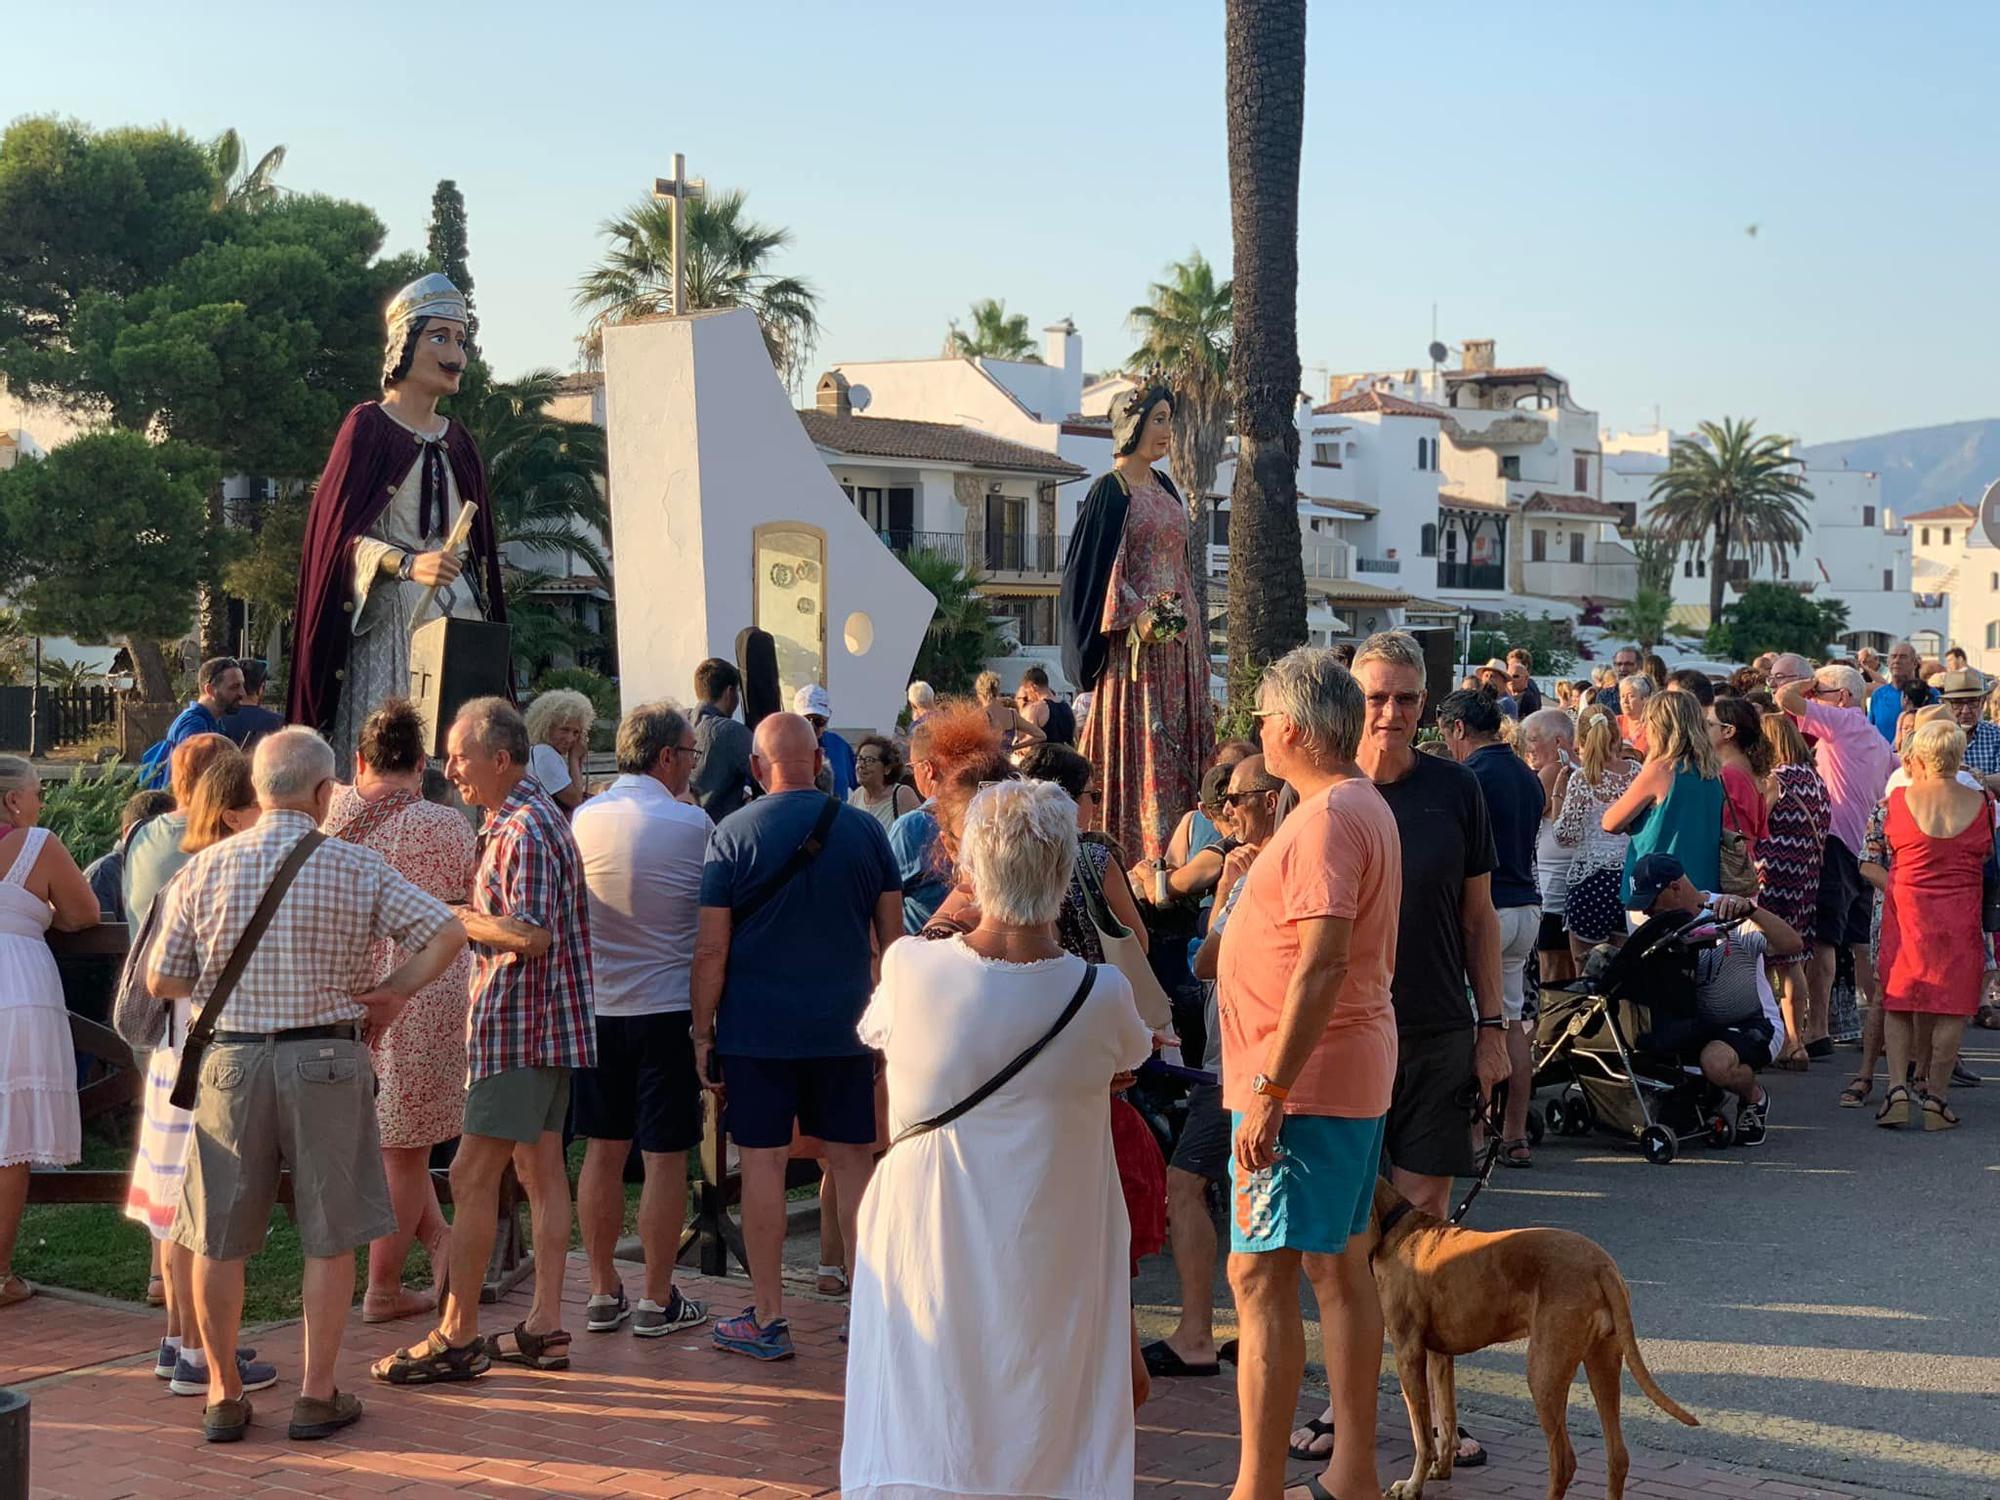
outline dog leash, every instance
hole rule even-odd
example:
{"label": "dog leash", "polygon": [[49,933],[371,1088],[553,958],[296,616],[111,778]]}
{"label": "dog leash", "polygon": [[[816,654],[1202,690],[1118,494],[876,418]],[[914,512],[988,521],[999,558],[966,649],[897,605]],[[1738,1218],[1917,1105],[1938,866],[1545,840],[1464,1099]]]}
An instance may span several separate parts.
{"label": "dog leash", "polygon": [[1488,1137],[1479,1170],[1467,1192],[1447,1220],[1447,1224],[1458,1225],[1490,1179],[1503,1145],[1503,1121],[1506,1084],[1495,1088],[1483,1107],[1482,1116]]}

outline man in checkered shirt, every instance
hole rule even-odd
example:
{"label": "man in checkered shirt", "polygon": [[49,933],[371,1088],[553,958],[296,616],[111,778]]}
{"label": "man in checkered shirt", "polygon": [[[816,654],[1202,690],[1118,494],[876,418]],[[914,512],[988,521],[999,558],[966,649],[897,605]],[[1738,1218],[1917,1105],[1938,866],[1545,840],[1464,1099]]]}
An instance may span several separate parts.
{"label": "man in checkered shirt", "polygon": [[1987,694],[1986,684],[1975,672],[1965,670],[1944,673],[1938,684],[1939,693],[1965,735],[1964,769],[1979,777],[1989,791],[2000,791],[2000,725],[1981,718]]}
{"label": "man in checkered shirt", "polygon": [[[384,1176],[374,1103],[375,1077],[363,1036],[392,1025],[411,995],[443,973],[466,943],[465,931],[446,906],[402,878],[374,851],[329,838],[306,859],[223,1009],[201,1069],[184,1197],[173,1226],[174,1241],[196,1252],[194,1301],[207,1355],[209,1388],[202,1426],[209,1441],[238,1441],[251,1422],[235,1352],[243,1302],[245,1258],[262,1248],[282,1169],[290,1168],[302,1250],[306,1364],[290,1427],[292,1439],[322,1438],[356,1420],[362,1404],[334,1387],[333,1372],[354,1291],[354,1248],[394,1232],[396,1220]],[[335,781],[331,747],[308,728],[288,728],[266,737],[254,755],[253,779],[262,813],[256,826],[198,853],[167,891],[148,971],[149,989],[158,998],[204,1004],[282,863],[327,813]],[[384,938],[413,953],[379,982],[370,963],[371,946]]]}
{"label": "man in checkered shirt", "polygon": [[[530,746],[522,715],[502,698],[488,697],[465,704],[448,733],[447,774],[468,803],[488,811],[470,908],[461,917],[473,944],[466,1109],[450,1177],[455,1211],[450,1254],[449,1292],[438,1329],[423,1343],[377,1362],[371,1373],[392,1384],[424,1384],[475,1378],[495,1358],[537,1369],[567,1369],[570,1335],[561,1329],[561,1293],[571,1226],[571,1205],[562,1140],[573,1069],[596,1064],[586,887],[579,854],[563,814],[528,773]],[[530,1201],[535,1267],[533,1302],[525,1319],[506,1332],[480,1340],[478,1300],[496,1231],[500,1183],[510,1159]]]}

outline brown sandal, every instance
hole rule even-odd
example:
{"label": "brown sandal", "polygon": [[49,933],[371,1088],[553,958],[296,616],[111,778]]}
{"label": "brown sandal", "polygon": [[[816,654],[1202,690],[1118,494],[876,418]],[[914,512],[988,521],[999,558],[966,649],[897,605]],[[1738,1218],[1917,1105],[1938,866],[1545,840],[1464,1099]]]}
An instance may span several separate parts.
{"label": "brown sandal", "polygon": [[452,1346],[439,1329],[432,1332],[423,1343],[403,1349],[374,1363],[369,1370],[375,1379],[394,1385],[422,1385],[473,1380],[490,1368],[485,1339],[475,1337],[464,1345]]}
{"label": "brown sandal", "polygon": [[[487,1336],[484,1342],[485,1351],[494,1359],[541,1371],[558,1371],[570,1368],[569,1348],[573,1338],[568,1331],[558,1329],[546,1334],[532,1333],[522,1321],[506,1332]],[[516,1342],[512,1351],[502,1348],[500,1341],[510,1337]]]}
{"label": "brown sandal", "polygon": [[1839,1097],[1839,1105],[1844,1108],[1859,1108],[1865,1105],[1873,1088],[1874,1078],[1856,1075],[1842,1091]]}

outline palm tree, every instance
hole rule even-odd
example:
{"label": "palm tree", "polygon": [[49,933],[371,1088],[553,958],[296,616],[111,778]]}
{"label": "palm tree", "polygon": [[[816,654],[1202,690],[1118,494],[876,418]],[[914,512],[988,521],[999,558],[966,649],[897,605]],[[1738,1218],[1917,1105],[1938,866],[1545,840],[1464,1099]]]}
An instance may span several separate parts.
{"label": "palm tree", "polygon": [[50,656],[41,660],[40,671],[43,686],[59,692],[70,692],[96,685],[103,681],[102,674],[87,662]]}
{"label": "palm tree", "polygon": [[541,570],[506,568],[503,579],[506,598],[510,647],[519,676],[531,680],[556,656],[573,650],[579,643],[577,630],[539,591],[555,580],[554,575]]}
{"label": "palm tree", "polygon": [[1788,452],[1788,440],[1772,433],[1757,438],[1754,421],[1725,417],[1720,423],[1702,422],[1697,436],[1674,441],[1667,468],[1652,482],[1650,525],[1679,546],[1709,546],[1710,621],[1720,621],[1730,559],[1740,555],[1753,569],[1765,562],[1777,566],[1803,544],[1808,523],[1801,504],[1813,497],[1803,478],[1804,462]]}
{"label": "palm tree", "polygon": [[1636,590],[1634,596],[1609,618],[1606,626],[1615,637],[1634,641],[1642,652],[1649,652],[1663,639],[1672,609],[1671,592],[1644,582]]}
{"label": "palm tree", "polygon": [[230,207],[253,209],[265,206],[281,191],[274,180],[286,157],[286,147],[281,144],[270,149],[247,170],[242,169],[247,155],[239,132],[230,127],[210,144],[209,151],[218,176],[211,207],[217,211]]}
{"label": "palm tree", "polygon": [[994,358],[1003,360],[1039,362],[1025,314],[1007,314],[1004,300],[988,298],[975,301],[971,307],[972,332],[968,333],[953,319],[946,338],[945,353],[949,356]]}
{"label": "palm tree", "polygon": [[1127,362],[1136,377],[1157,369],[1173,391],[1173,442],[1168,465],[1185,499],[1190,514],[1189,561],[1195,592],[1196,617],[1205,633],[1208,616],[1208,567],[1209,497],[1228,434],[1230,411],[1228,385],[1232,312],[1232,282],[1216,280],[1212,266],[1198,250],[1168,268],[1167,280],[1151,284],[1148,303],[1131,309],[1128,321],[1144,340]]}
{"label": "palm tree", "polygon": [[986,659],[1006,653],[1006,641],[993,623],[991,603],[978,590],[978,574],[943,553],[920,549],[899,555],[906,568],[932,595],[937,604],[912,669],[912,679],[929,682],[940,695],[969,694]]}
{"label": "palm tree", "polygon": [[1233,247],[1231,393],[1239,442],[1231,501],[1228,639],[1232,682],[1245,663],[1271,661],[1306,639],[1306,603],[1296,503],[1297,430],[1294,413],[1301,375],[1297,338],[1298,204],[1305,87],[1306,0],[1227,0],[1225,90]]}
{"label": "palm tree", "polygon": [[563,377],[553,370],[538,368],[515,380],[491,385],[461,418],[477,444],[486,465],[488,489],[499,539],[543,552],[570,552],[608,583],[612,570],[601,540],[609,534],[609,514],[601,486],[605,473],[605,433],[592,422],[560,419],[547,412]]}
{"label": "palm tree", "polygon": [[[767,266],[772,256],[792,242],[789,229],[756,223],[745,216],[746,193],[740,190],[688,200],[684,253],[688,311],[744,307],[756,313],[778,374],[793,389],[811,358],[819,332],[817,292],[805,279],[774,274]],[[581,344],[588,367],[599,367],[605,323],[670,311],[672,299],[672,207],[666,200],[648,198],[601,228],[611,242],[602,260],[579,282],[573,306],[591,316]]]}

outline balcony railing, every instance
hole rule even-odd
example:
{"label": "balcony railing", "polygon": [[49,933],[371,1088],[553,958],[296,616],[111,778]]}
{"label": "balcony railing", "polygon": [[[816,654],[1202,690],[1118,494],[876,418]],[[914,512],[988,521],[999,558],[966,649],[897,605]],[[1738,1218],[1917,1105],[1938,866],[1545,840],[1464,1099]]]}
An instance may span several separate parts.
{"label": "balcony railing", "polygon": [[1499,564],[1478,564],[1450,561],[1440,561],[1437,570],[1439,589],[1450,589],[1490,591],[1505,591],[1504,568]]}
{"label": "balcony railing", "polygon": [[962,566],[970,566],[982,572],[1028,572],[1057,573],[1062,569],[1069,539],[1061,535],[982,534],[972,539],[970,546],[964,533],[886,530],[877,533],[885,546],[898,553],[925,551],[941,555]]}
{"label": "balcony railing", "polygon": [[1400,574],[1401,570],[1401,563],[1400,559],[1374,558],[1357,554],[1353,561],[1354,570],[1358,573]]}

